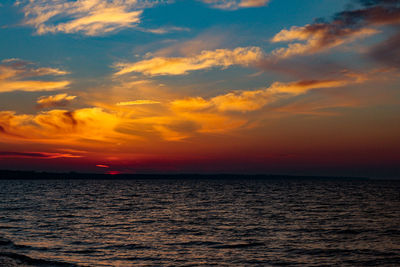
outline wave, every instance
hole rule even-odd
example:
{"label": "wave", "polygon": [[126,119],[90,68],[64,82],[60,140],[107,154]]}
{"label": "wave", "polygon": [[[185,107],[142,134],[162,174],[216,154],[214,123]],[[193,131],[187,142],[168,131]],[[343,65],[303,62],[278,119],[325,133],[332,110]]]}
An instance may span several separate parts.
{"label": "wave", "polygon": [[26,265],[38,266],[43,267],[78,267],[78,265],[74,264],[56,261],[39,259],[35,259],[21,254],[10,252],[0,252],[0,261],[7,262],[12,266],[11,263],[15,266]]}
{"label": "wave", "polygon": [[255,242],[253,243],[246,243],[232,244],[228,244],[213,246],[210,248],[219,249],[232,249],[247,248],[252,247],[263,246],[266,244],[262,243]]}
{"label": "wave", "polygon": [[173,243],[169,243],[166,245],[175,246],[209,246],[222,245],[222,243],[221,242],[207,241],[189,241],[187,242],[181,242]]}
{"label": "wave", "polygon": [[28,256],[19,253],[13,252],[20,249],[46,249],[44,248],[37,248],[29,246],[16,244],[11,240],[0,236],[0,266],[19,266],[24,265],[46,267],[77,267],[80,265],[58,261],[40,259],[32,258]]}
{"label": "wave", "polygon": [[124,244],[120,245],[111,245],[103,247],[103,249],[119,249],[134,250],[147,249],[151,249],[151,247],[147,246],[145,246],[137,244]]}

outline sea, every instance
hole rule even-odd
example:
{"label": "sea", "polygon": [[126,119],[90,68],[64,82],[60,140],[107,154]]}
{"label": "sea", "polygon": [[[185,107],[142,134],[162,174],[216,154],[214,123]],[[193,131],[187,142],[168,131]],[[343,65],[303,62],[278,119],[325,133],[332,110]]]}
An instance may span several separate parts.
{"label": "sea", "polygon": [[0,257],[4,265],[17,266],[400,266],[400,181],[363,180],[263,179],[192,179],[188,177],[179,179],[33,180],[0,180]]}

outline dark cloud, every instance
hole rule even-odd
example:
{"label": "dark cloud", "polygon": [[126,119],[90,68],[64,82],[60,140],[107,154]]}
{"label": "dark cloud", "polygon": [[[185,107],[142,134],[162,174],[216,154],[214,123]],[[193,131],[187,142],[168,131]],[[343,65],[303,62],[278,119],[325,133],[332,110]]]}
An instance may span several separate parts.
{"label": "dark cloud", "polygon": [[400,0],[360,0],[356,1],[368,8],[352,11],[348,11],[340,13],[339,16],[343,21],[354,21],[359,24],[359,23],[378,25],[387,25],[392,26],[396,33],[384,41],[371,48],[367,55],[374,60],[389,67],[400,68],[400,36],[399,29],[400,19]]}
{"label": "dark cloud", "polygon": [[335,69],[334,66],[324,66],[315,60],[302,62],[301,57],[295,66],[300,68],[294,68],[292,62],[294,56],[312,55],[353,41],[356,39],[378,33],[376,28],[385,26],[396,32],[392,37],[372,48],[366,54],[375,60],[390,66],[398,67],[399,49],[399,39],[398,35],[400,20],[400,0],[355,0],[358,4],[356,8],[349,9],[338,13],[333,16],[332,20],[317,19],[311,24],[306,25],[302,27],[293,27],[288,30],[284,29],[272,38],[272,42],[295,42],[290,44],[285,48],[279,48],[273,51],[271,57],[268,57],[258,63],[258,66],[266,70],[272,70],[290,74],[301,75],[308,71],[318,73]]}
{"label": "dark cloud", "polygon": [[0,152],[0,156],[11,157],[20,157],[37,158],[49,158],[49,155],[47,154],[42,153],[38,152]]}
{"label": "dark cloud", "polygon": [[202,126],[196,123],[197,122],[189,121],[177,121],[172,124],[167,126],[166,127],[174,131],[179,132],[194,132],[200,129],[201,127]]}
{"label": "dark cloud", "polygon": [[320,78],[318,77],[324,76],[331,75],[333,71],[331,70],[341,70],[346,69],[346,65],[335,62],[322,57],[314,56],[312,60],[309,59],[309,57],[299,57],[283,59],[278,61],[270,60],[265,60],[258,62],[257,67],[262,69],[265,71],[271,71],[281,73],[288,75],[297,79],[308,79],[311,77]]}
{"label": "dark cloud", "polygon": [[45,159],[64,158],[71,158],[82,157],[80,156],[68,154],[56,153],[34,152],[24,152],[4,151],[0,151],[0,157],[5,157],[5,158],[9,157],[12,158],[32,158]]}
{"label": "dark cloud", "polygon": [[369,53],[369,57],[370,55],[374,60],[390,67],[399,68],[400,68],[400,34],[395,34],[395,35],[391,37],[385,41],[372,48]]}
{"label": "dark cloud", "polygon": [[361,27],[367,25],[395,24],[400,23],[400,0],[357,0],[365,7],[360,9],[344,11],[339,13],[335,15],[334,20],[336,22],[338,22],[344,26],[342,27]]}
{"label": "dark cloud", "polygon": [[79,123],[78,122],[75,118],[74,116],[74,112],[70,111],[67,111],[63,113],[63,120],[66,124],[70,124],[74,126],[75,126]]}
{"label": "dark cloud", "polygon": [[381,5],[390,4],[397,4],[400,2],[397,0],[357,0],[357,2],[358,2],[365,6]]}
{"label": "dark cloud", "polygon": [[400,0],[362,0],[360,1],[364,6],[364,8],[353,10],[344,11],[336,14],[331,22],[318,22],[318,20],[313,24],[308,25],[304,27],[304,32],[315,34],[317,33],[323,36],[319,38],[320,46],[325,46],[339,38],[351,35],[357,32],[362,28],[369,26],[399,24],[400,22]]}

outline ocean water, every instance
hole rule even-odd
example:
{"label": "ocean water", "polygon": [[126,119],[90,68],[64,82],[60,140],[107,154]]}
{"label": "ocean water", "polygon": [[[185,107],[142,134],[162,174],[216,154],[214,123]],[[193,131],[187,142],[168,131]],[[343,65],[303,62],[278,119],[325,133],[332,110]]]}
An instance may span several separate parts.
{"label": "ocean water", "polygon": [[0,181],[0,256],[7,256],[31,266],[231,266],[282,266],[400,266],[400,181],[324,181],[302,180],[171,180],[4,180]]}

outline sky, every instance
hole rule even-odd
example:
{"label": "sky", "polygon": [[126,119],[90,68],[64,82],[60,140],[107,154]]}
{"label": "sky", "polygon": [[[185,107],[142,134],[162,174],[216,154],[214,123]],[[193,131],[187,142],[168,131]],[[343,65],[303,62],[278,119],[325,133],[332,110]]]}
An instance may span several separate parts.
{"label": "sky", "polygon": [[2,0],[0,4],[0,169],[116,173],[223,173],[400,177],[400,1],[393,0],[81,0]]}

